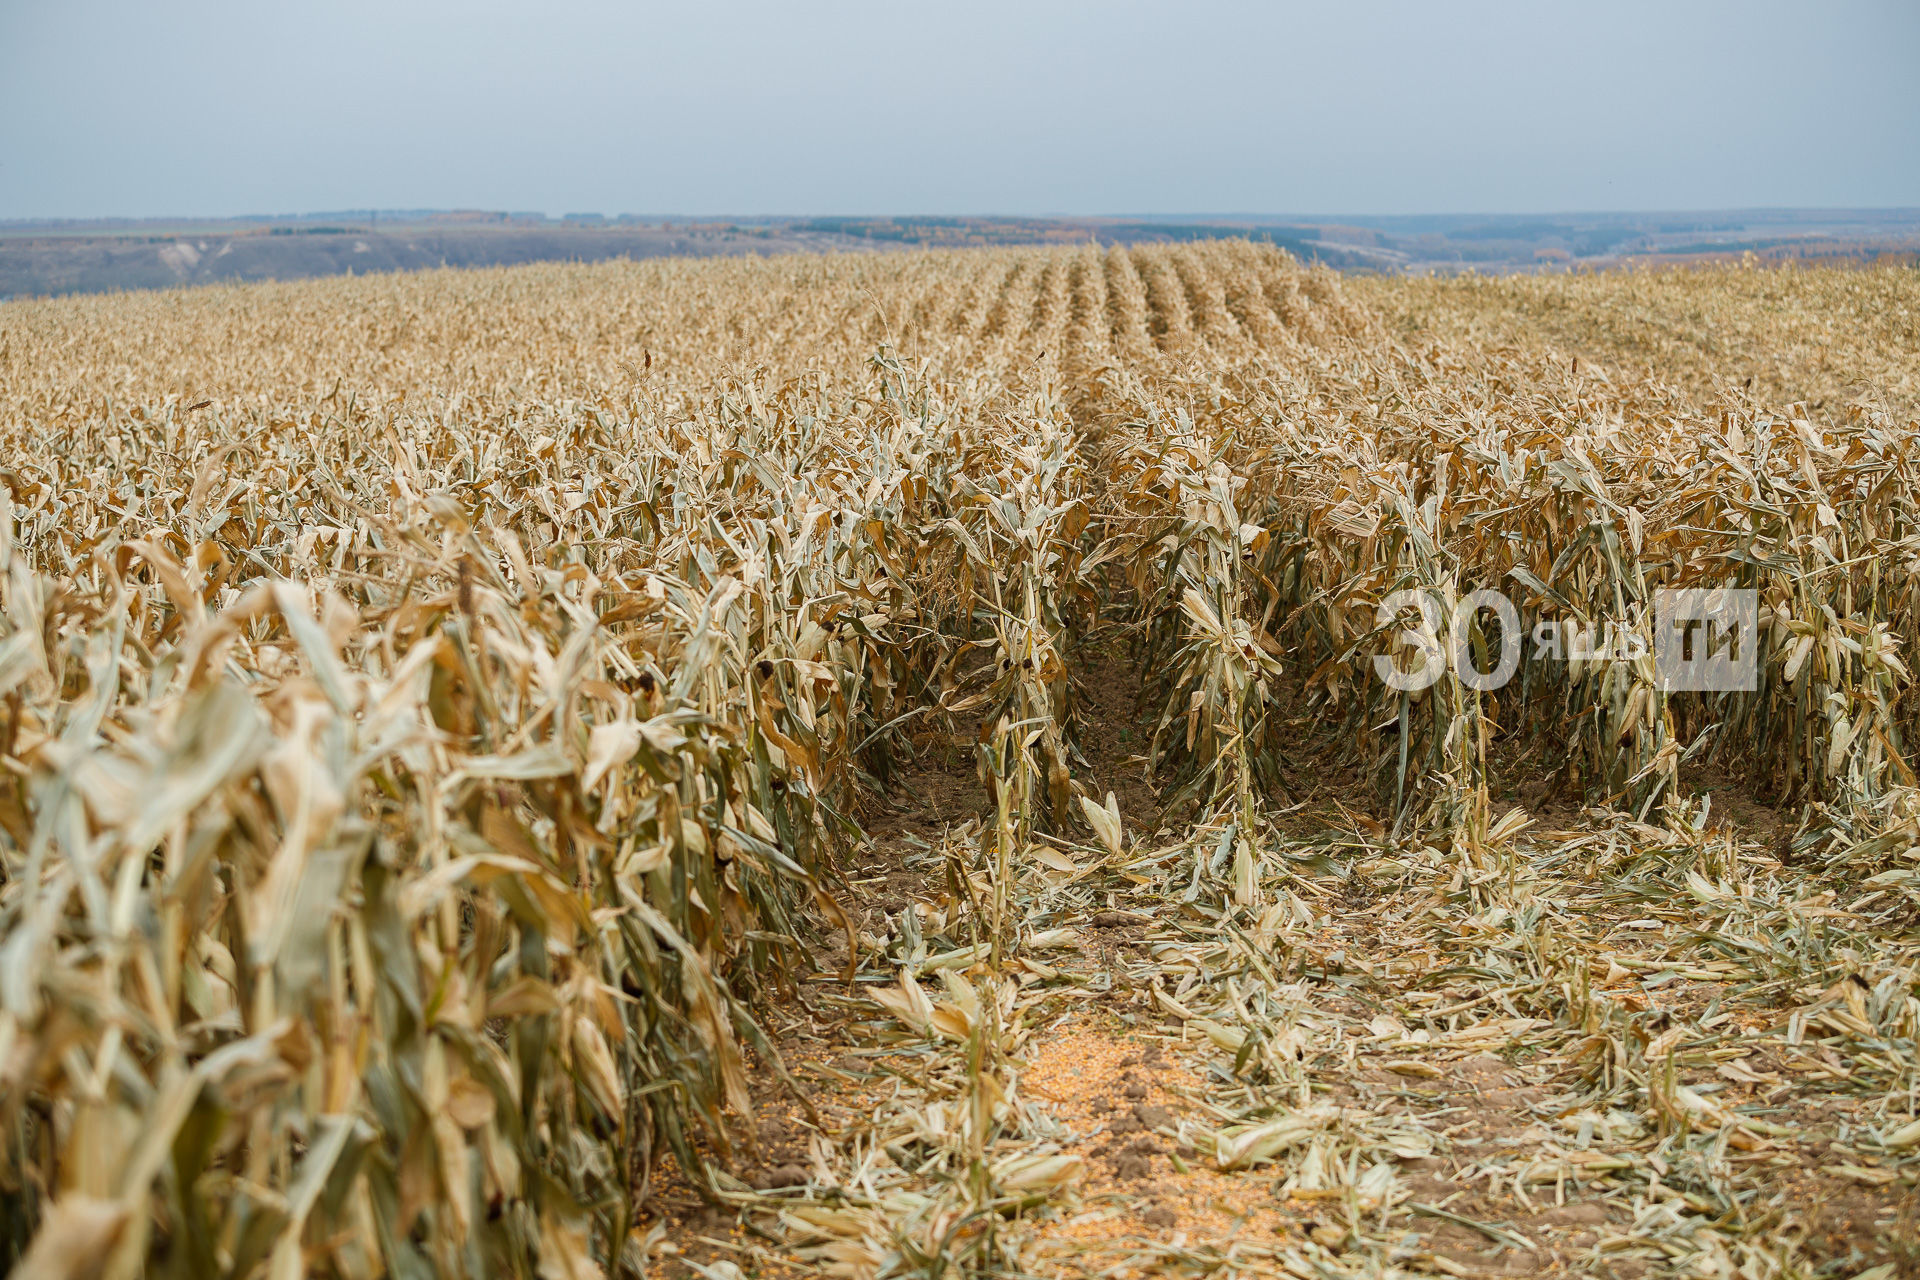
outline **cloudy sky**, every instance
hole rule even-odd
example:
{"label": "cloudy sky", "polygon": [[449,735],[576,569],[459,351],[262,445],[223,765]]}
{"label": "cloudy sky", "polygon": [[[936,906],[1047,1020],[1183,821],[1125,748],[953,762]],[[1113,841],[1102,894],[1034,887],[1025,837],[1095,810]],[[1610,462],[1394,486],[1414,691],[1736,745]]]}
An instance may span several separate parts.
{"label": "cloudy sky", "polygon": [[1367,0],[1288,3],[978,0],[964,4],[545,0],[351,0],[246,4],[199,0],[0,0],[0,217],[274,213],[357,208],[475,208],[680,214],[1258,212],[1332,214],[1672,209],[1766,206],[1920,206],[1920,4],[1913,0],[1621,0],[1611,3]]}

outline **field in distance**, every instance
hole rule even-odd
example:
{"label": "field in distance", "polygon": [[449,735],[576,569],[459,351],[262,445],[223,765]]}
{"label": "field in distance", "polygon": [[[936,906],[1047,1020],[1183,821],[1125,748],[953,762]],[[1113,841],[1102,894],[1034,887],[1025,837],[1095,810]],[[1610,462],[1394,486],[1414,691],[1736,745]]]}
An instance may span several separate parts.
{"label": "field in distance", "polygon": [[[1920,623],[1920,272],[1895,266],[1433,278],[1343,277],[1247,239],[1200,242],[632,261],[341,278],[0,303],[0,1256],[26,1276],[1521,1276],[1893,1277],[1920,1274],[1920,821],[1912,660]],[[1756,593],[1753,689],[1676,694],[1635,657],[1530,658],[1492,691],[1450,666],[1412,692],[1375,670],[1420,661],[1382,601],[1418,592],[1482,669],[1514,642],[1461,595],[1497,587],[1524,620],[1648,630],[1656,591],[1697,585]]]}
{"label": "field in distance", "polygon": [[1500,273],[1743,260],[1839,264],[1915,259],[1920,253],[1920,210],[1848,209],[1328,218],[1249,215],[1056,218],[1020,217],[867,217],[679,218],[458,211],[349,211],[278,218],[152,219],[0,222],[0,298],[425,269],[632,258],[1073,244],[1148,245],[1245,238],[1284,249],[1304,261],[1355,271],[1397,274],[1468,271]]}

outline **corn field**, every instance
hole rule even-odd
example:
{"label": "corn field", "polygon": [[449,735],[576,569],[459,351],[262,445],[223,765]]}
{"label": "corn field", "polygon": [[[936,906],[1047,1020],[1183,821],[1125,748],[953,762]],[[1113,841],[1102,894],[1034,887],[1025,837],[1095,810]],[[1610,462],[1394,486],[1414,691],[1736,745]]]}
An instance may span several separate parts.
{"label": "corn field", "polygon": [[[1897,268],[1349,281],[1245,241],[1185,245],[545,266],[6,303],[0,311],[0,1257],[21,1277],[831,1276],[1608,1274],[1779,1277],[1920,1275],[1920,800],[1913,656],[1920,633],[1920,275]],[[1396,592],[1489,667],[1540,625],[1651,636],[1657,591],[1725,586],[1757,593],[1759,670],[1751,691],[1673,693],[1644,652],[1580,650],[1487,690],[1455,670],[1399,691],[1375,667],[1418,663]],[[1477,589],[1513,598],[1522,636],[1489,626]],[[965,799],[913,831],[935,784]]]}

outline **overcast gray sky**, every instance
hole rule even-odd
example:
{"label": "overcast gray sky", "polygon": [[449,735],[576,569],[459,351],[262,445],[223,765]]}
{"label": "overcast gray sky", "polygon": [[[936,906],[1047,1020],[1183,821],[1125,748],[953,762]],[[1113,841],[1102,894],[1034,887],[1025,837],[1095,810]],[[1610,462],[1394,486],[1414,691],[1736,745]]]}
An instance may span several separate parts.
{"label": "overcast gray sky", "polygon": [[1261,212],[1361,214],[1920,204],[1920,0],[1676,0],[1585,3],[1407,0],[1315,0],[1311,3],[970,0],[969,4],[532,0],[292,0],[0,0],[0,217],[268,213],[375,207],[714,214]]}

